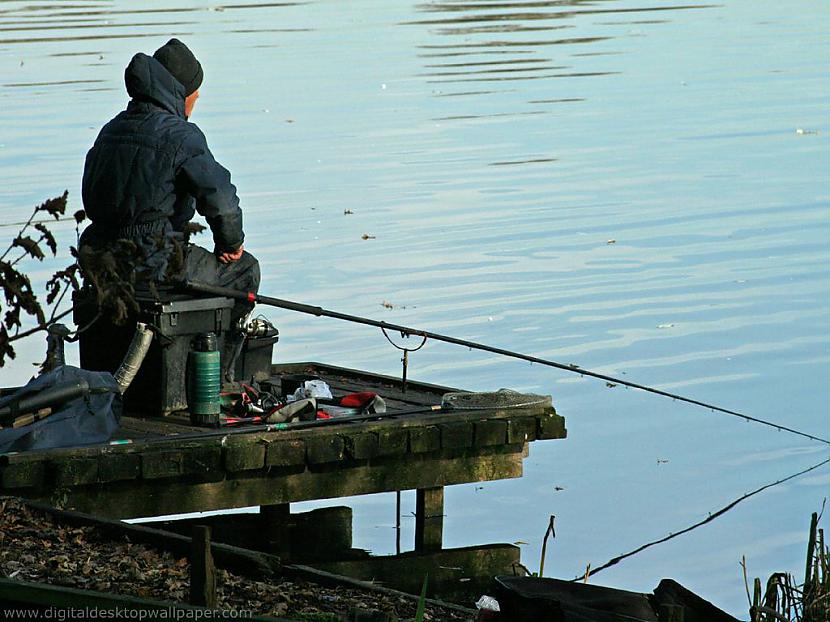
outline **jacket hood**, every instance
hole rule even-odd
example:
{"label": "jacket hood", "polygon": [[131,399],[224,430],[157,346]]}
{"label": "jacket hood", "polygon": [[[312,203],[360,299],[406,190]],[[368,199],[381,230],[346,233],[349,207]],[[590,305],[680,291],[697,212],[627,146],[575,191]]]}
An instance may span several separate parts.
{"label": "jacket hood", "polygon": [[131,98],[138,100],[152,102],[171,113],[184,118],[185,87],[173,77],[171,73],[156,59],[143,53],[138,53],[132,59],[125,71],[125,83],[127,91]]}

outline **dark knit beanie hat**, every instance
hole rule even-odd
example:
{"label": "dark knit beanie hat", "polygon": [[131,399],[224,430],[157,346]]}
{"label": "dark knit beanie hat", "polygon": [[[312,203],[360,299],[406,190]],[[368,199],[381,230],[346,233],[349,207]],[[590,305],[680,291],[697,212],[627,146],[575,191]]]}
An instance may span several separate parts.
{"label": "dark knit beanie hat", "polygon": [[154,52],[153,57],[161,63],[185,88],[185,95],[189,96],[199,88],[203,80],[203,73],[202,66],[187,46],[176,38],[172,38],[164,45]]}

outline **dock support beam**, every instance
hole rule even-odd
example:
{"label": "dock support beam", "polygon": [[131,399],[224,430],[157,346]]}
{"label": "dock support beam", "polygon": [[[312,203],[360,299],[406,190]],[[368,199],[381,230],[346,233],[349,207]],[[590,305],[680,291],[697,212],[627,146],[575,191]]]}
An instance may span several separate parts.
{"label": "dock support beam", "polygon": [[416,489],[415,552],[424,552],[441,550],[443,539],[444,491],[443,487]]}
{"label": "dock support beam", "polygon": [[211,530],[209,526],[198,525],[193,527],[192,534],[192,548],[190,562],[190,604],[211,608],[216,608],[216,573],[211,548]]}
{"label": "dock support beam", "polygon": [[287,559],[290,548],[289,526],[290,520],[290,503],[281,503],[283,504],[264,505],[260,506],[260,514],[261,520],[267,552],[274,554]]}

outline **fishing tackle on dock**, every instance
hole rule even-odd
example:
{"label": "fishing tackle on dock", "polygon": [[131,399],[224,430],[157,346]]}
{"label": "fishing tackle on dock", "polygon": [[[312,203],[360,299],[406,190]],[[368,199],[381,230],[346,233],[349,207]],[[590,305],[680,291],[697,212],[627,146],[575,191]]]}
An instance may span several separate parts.
{"label": "fishing tackle on dock", "polygon": [[310,305],[193,281],[186,280],[181,284],[189,291],[257,303],[316,316],[325,317],[376,327],[386,331],[398,332],[403,336],[416,336],[492,353],[591,377],[658,395],[705,408],[724,414],[741,418],[748,421],[830,445],[830,440],[777,423],[692,398],[583,368],[574,364],[566,364],[501,348],[420,329],[338,312]]}

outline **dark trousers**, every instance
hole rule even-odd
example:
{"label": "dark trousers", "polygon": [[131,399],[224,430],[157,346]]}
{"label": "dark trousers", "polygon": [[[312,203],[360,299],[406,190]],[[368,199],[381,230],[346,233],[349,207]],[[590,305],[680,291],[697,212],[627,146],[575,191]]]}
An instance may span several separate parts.
{"label": "dark trousers", "polygon": [[[185,269],[186,279],[211,285],[224,287],[247,292],[257,292],[260,284],[260,270],[258,260],[246,250],[238,261],[225,264],[219,261],[215,253],[198,246],[190,244],[186,248]],[[237,301],[234,307],[231,320],[235,322],[249,313],[253,308],[253,304],[246,301]]]}
{"label": "dark trousers", "polygon": [[[226,264],[219,261],[216,254],[201,247],[189,244],[186,251],[184,272],[187,279],[211,285],[229,288],[246,292],[257,293],[260,282],[260,270],[258,260],[248,252],[244,252],[239,260]],[[240,320],[250,313],[255,304],[246,301],[236,300],[231,315],[231,332],[224,338],[221,355],[223,381],[230,382],[234,380],[234,367],[244,341],[244,334],[237,328]]]}

